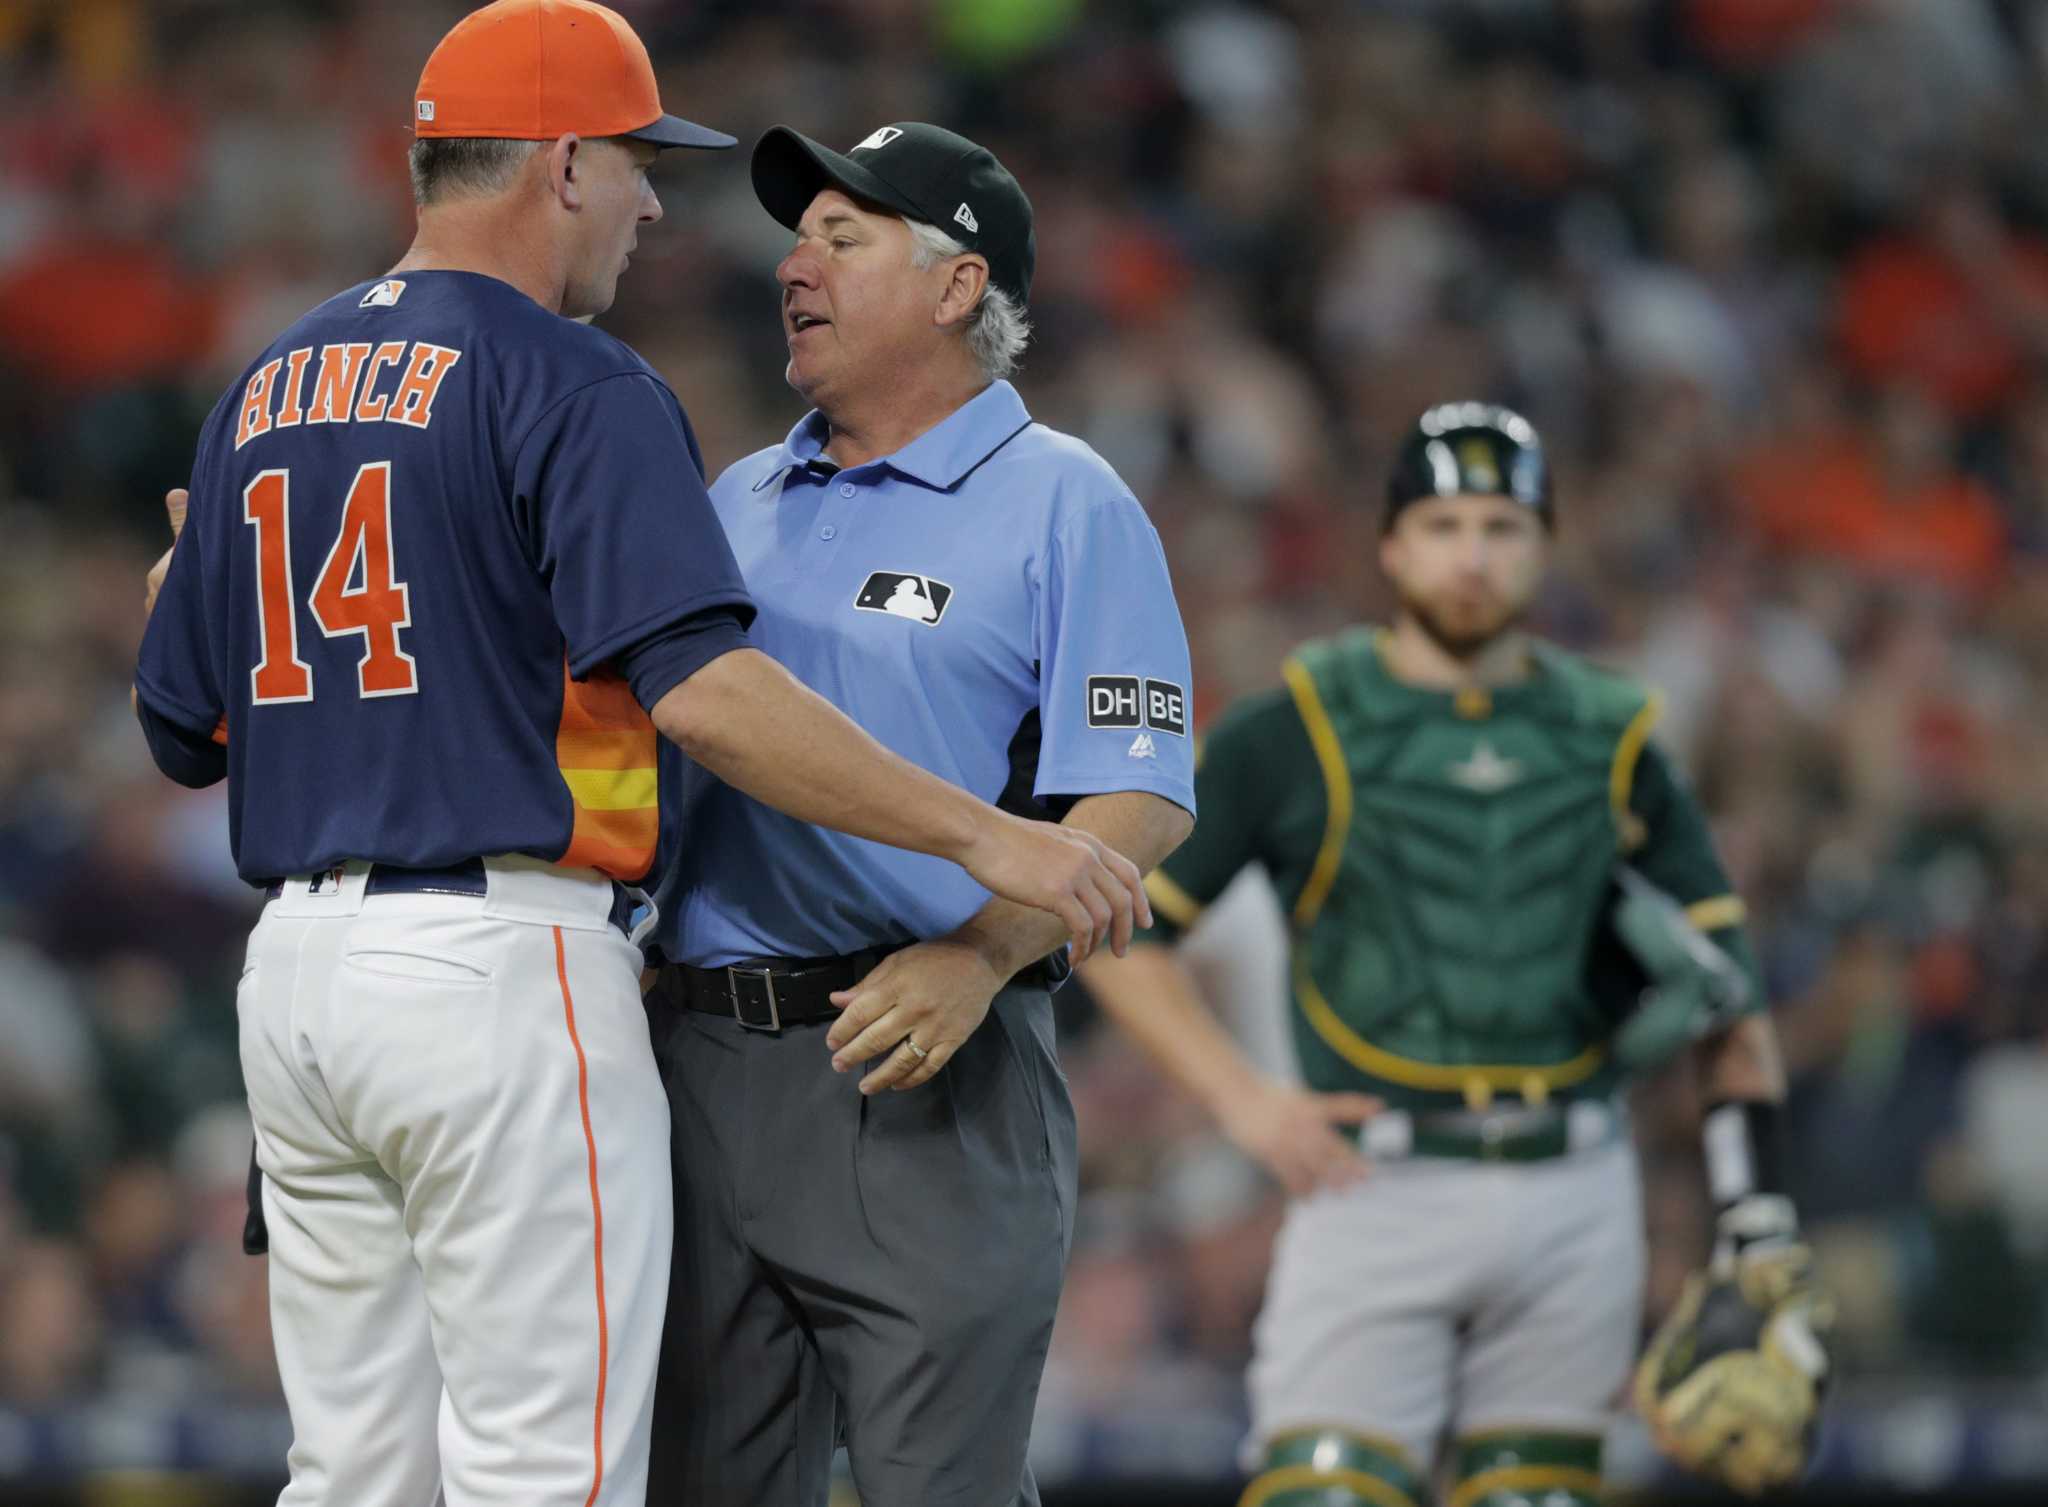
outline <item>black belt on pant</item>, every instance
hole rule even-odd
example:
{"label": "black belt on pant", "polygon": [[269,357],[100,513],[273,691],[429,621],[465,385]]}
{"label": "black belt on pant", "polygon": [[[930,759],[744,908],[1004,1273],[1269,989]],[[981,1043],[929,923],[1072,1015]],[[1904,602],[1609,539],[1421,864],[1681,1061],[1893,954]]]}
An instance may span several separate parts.
{"label": "black belt on pant", "polygon": [[852,988],[896,948],[882,948],[844,956],[807,959],[776,958],[747,960],[721,969],[669,963],[661,968],[649,993],[650,1000],[672,1008],[683,1008],[730,1018],[750,1029],[775,1032],[786,1026],[828,1021],[840,1014],[828,997],[834,992]]}
{"label": "black belt on pant", "polygon": [[[410,894],[445,894],[482,897],[488,893],[488,878],[482,858],[474,858],[457,864],[427,868],[410,868],[379,863],[372,866],[365,884],[365,895]],[[265,889],[266,897],[275,899],[281,896],[284,880],[276,880]]]}
{"label": "black belt on pant", "polygon": [[[488,895],[489,883],[484,860],[480,857],[445,866],[416,868],[379,863],[372,865],[365,883],[365,896],[420,894],[439,894],[482,898]],[[612,925],[630,937],[635,903],[632,895],[621,884],[612,883],[613,903],[609,919]],[[266,897],[273,900],[282,894],[284,880],[275,880],[264,889]],[[325,872],[333,877],[329,882],[338,883],[339,870]]]}
{"label": "black belt on pant", "polygon": [[[804,959],[776,958],[752,959],[717,969],[670,963],[661,967],[647,998],[657,1004],[730,1018],[749,1029],[774,1032],[788,1026],[830,1021],[841,1013],[828,996],[853,987],[901,945],[835,957]],[[1011,982],[1053,989],[1067,972],[1048,958],[1022,969]],[[1065,953],[1054,955],[1064,964]]]}

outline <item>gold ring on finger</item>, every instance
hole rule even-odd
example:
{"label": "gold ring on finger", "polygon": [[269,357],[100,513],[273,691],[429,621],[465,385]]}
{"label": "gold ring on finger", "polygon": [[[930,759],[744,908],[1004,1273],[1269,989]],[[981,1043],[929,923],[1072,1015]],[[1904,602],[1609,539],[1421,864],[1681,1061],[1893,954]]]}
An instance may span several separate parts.
{"label": "gold ring on finger", "polygon": [[903,1043],[916,1057],[921,1063],[929,1058],[930,1054],[929,1049],[922,1047],[910,1036],[906,1035]]}

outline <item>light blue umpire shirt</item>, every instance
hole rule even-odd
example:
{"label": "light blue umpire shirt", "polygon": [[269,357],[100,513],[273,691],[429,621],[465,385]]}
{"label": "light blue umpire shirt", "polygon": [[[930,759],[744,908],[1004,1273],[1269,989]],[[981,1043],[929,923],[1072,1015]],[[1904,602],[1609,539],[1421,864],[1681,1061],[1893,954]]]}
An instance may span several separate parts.
{"label": "light blue umpire shirt", "polygon": [[[1135,497],[1106,462],[1080,441],[1033,422],[1012,385],[999,380],[897,453],[838,471],[823,454],[828,425],[814,410],[780,444],[736,462],[712,485],[711,497],[759,610],[748,637],[895,753],[1007,810],[1055,818],[1086,794],[1146,790],[1194,812],[1187,644],[1158,536]],[[956,865],[798,822],[748,798],[691,763],[663,740],[663,853],[655,943],[668,959],[712,968],[755,957],[825,957],[944,935],[974,916],[990,895]]]}

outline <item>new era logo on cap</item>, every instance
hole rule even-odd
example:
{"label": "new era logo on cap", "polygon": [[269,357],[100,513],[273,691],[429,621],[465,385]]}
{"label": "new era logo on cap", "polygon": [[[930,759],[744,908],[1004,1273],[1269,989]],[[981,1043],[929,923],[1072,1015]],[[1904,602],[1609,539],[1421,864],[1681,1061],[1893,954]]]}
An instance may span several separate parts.
{"label": "new era logo on cap", "polygon": [[893,126],[886,126],[876,130],[856,145],[852,150],[869,150],[883,147],[904,134],[901,128]]}
{"label": "new era logo on cap", "polygon": [[978,233],[979,225],[969,205],[964,202],[959,205],[953,217],[954,221],[962,225],[971,233]]}

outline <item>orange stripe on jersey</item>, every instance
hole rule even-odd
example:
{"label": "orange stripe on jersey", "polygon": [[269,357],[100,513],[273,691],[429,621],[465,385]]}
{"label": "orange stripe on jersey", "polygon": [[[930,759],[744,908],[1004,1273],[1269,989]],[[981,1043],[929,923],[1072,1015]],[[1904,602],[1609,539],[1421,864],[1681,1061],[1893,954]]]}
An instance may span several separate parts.
{"label": "orange stripe on jersey", "polygon": [[229,738],[228,724],[225,716],[220,718],[210,736],[212,742],[223,747],[227,746]]}
{"label": "orange stripe on jersey", "polygon": [[355,391],[371,346],[368,342],[324,345],[311,401],[304,420],[308,424],[349,421],[354,403]]}
{"label": "orange stripe on jersey", "polygon": [[557,738],[557,762],[573,807],[572,839],[558,861],[566,866],[592,867],[627,883],[640,879],[652,865],[659,826],[655,781],[657,735],[650,719],[634,698],[627,682],[607,668],[580,683],[569,678],[565,663],[563,703]]}
{"label": "orange stripe on jersey", "polygon": [[430,424],[432,405],[444,379],[460,358],[460,351],[419,341],[413,348],[413,356],[387,415],[387,421],[403,423],[424,429]]}
{"label": "orange stripe on jersey", "polygon": [[591,771],[623,771],[647,767],[639,741],[621,738],[616,730],[577,731],[565,726],[557,733],[557,766],[566,770]]}
{"label": "orange stripe on jersey", "polygon": [[389,397],[373,397],[373,390],[382,367],[399,363],[403,359],[407,346],[402,340],[380,343],[369,363],[367,373],[362,383],[361,398],[354,417],[359,421],[372,422],[382,420],[389,402]]}

